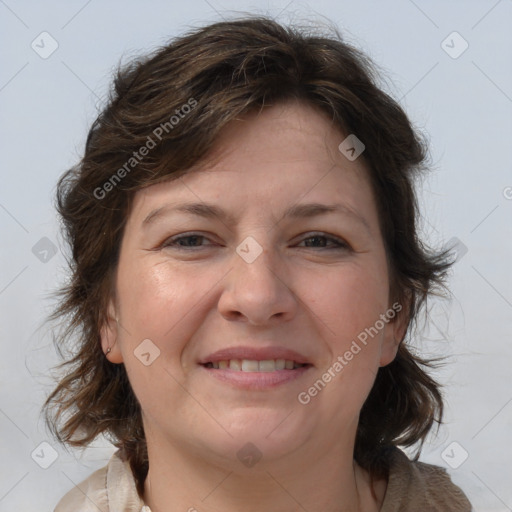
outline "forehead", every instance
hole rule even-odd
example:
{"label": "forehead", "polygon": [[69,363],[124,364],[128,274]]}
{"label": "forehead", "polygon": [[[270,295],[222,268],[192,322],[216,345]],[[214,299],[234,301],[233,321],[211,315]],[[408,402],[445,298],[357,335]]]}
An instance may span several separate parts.
{"label": "forehead", "polygon": [[253,112],[231,122],[219,134],[214,148],[204,160],[190,169],[178,180],[156,184],[136,193],[133,211],[138,216],[170,200],[217,200],[246,208],[252,204],[261,209],[262,205],[276,211],[286,203],[298,203],[302,198],[310,202],[334,202],[341,199],[353,208],[374,208],[368,170],[363,158],[351,161],[342,154],[338,147],[347,136],[329,118],[325,113],[310,105],[294,101],[269,107],[257,112]]}
{"label": "forehead", "polygon": [[322,111],[306,103],[294,100],[290,100],[258,111],[253,111],[240,118],[229,123],[220,133],[210,159],[213,167],[216,158],[229,158],[230,153],[242,157],[249,154],[257,157],[259,161],[279,160],[280,156],[287,162],[298,160],[323,161],[327,160],[334,164],[340,157],[338,145],[345,137],[339,127]]}

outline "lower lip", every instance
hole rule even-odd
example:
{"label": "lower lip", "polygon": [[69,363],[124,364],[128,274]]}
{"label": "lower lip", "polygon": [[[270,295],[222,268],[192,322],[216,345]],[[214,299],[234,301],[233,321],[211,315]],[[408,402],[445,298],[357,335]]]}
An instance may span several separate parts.
{"label": "lower lip", "polygon": [[305,374],[312,366],[306,366],[291,370],[277,370],[270,372],[248,372],[225,369],[217,369],[201,366],[208,374],[217,379],[239,388],[252,389],[266,389],[276,387],[293,381]]}

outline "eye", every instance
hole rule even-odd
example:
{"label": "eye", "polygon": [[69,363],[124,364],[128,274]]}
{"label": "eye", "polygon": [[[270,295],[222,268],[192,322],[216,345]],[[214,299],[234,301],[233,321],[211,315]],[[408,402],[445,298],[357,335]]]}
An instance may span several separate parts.
{"label": "eye", "polygon": [[199,248],[205,246],[201,242],[208,239],[203,235],[194,233],[190,233],[169,238],[163,242],[162,247],[168,247],[180,249],[195,248]]}
{"label": "eye", "polygon": [[[194,249],[198,249],[214,245],[213,243],[202,243],[209,240],[206,236],[198,233],[188,233],[179,235],[166,239],[161,245],[162,248],[169,248],[181,250]],[[336,237],[330,236],[320,233],[315,233],[301,241],[298,245],[300,248],[300,244],[305,243],[304,248],[311,248],[331,250],[350,250],[351,248],[349,244],[343,240]]]}
{"label": "eye", "polygon": [[[303,239],[301,243],[305,242],[307,248],[332,249],[339,249],[346,250],[350,249],[349,244],[344,241],[344,240],[329,236],[319,233],[318,233],[310,236],[310,237]],[[331,244],[330,246],[327,244]]]}

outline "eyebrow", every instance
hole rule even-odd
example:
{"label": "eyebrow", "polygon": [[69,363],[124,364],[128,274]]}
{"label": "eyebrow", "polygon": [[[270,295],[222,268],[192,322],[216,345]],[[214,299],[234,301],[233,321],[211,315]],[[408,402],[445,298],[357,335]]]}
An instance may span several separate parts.
{"label": "eyebrow", "polygon": [[[235,224],[235,217],[216,205],[192,202],[192,203],[171,204],[160,207],[152,211],[146,216],[142,222],[142,228],[145,228],[159,219],[168,214],[176,212],[189,214],[211,219],[219,219],[226,224]],[[331,213],[340,213],[350,217],[364,225],[367,230],[371,232],[370,226],[364,217],[348,206],[341,204],[336,204],[308,203],[306,204],[297,204],[290,207],[284,212],[283,218],[290,218],[297,219],[310,218]]]}

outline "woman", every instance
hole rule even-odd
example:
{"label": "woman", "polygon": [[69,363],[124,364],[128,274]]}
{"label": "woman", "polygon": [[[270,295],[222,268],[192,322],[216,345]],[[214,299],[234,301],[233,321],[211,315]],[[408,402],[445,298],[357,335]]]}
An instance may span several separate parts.
{"label": "woman", "polygon": [[76,355],[65,364],[66,373],[46,403],[48,419],[60,441],[82,447],[103,433],[119,448],[108,463],[62,499],[55,511],[295,511],[470,511],[469,501],[442,468],[410,460],[397,446],[421,445],[434,424],[442,419],[443,402],[437,384],[425,371],[426,362],[411,354],[404,340],[427,297],[441,287],[450,264],[447,253],[428,252],[416,236],[417,208],[413,182],[425,159],[425,146],[398,104],[377,87],[369,60],[339,38],[287,28],[266,17],[220,22],[190,33],[118,72],[110,100],[90,130],[83,160],[60,179],[57,204],[73,252],[72,279],[53,318],[69,316],[61,343],[78,333]]}

